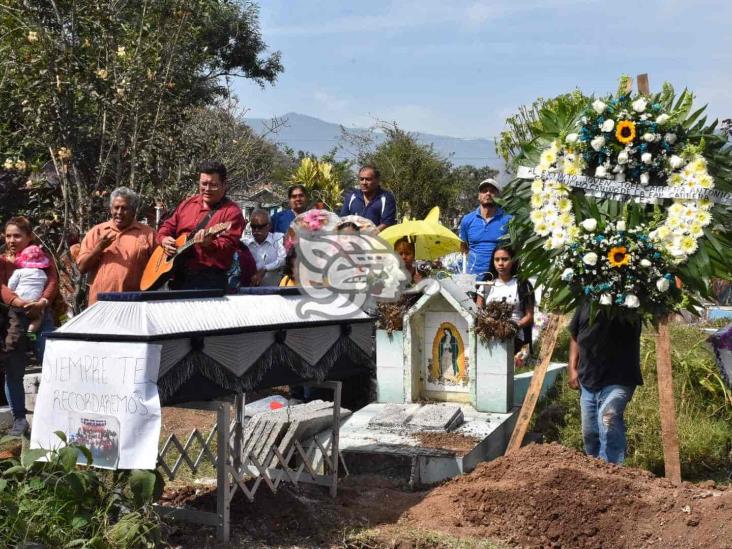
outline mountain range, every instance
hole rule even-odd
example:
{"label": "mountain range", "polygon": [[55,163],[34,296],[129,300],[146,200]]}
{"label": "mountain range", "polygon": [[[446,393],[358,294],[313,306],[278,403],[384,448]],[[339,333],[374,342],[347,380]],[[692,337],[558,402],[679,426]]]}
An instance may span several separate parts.
{"label": "mountain range", "polygon": [[[342,138],[341,125],[298,113],[288,113],[277,118],[281,123],[275,132],[270,131],[272,120],[251,117],[245,120],[258,134],[275,143],[286,146],[296,151],[302,151],[319,156],[329,152],[338,145],[346,145]],[[455,165],[472,165],[478,167],[488,166],[502,170],[503,163],[496,153],[494,139],[468,139],[417,132],[411,132],[421,143],[432,144],[437,152],[446,157]],[[368,135],[369,129],[348,127],[349,132],[356,135]],[[336,155],[337,159],[353,158],[347,150],[339,149]],[[385,135],[375,131],[373,135],[377,144],[383,141]]]}

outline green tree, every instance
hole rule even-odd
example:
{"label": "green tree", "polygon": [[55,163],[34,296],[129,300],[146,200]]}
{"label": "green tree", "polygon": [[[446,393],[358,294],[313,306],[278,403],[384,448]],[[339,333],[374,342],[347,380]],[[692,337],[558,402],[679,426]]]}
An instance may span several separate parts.
{"label": "green tree", "polygon": [[489,167],[477,167],[470,165],[464,165],[453,168],[453,173],[456,183],[458,191],[454,201],[452,209],[447,213],[453,219],[461,216],[477,207],[478,187],[481,181],[490,178],[496,178],[499,174],[499,170]]}
{"label": "green tree", "polygon": [[290,184],[303,184],[306,188],[309,196],[311,200],[322,200],[329,209],[335,211],[342,202],[343,191],[337,174],[332,163],[321,161],[309,156],[305,156],[291,175],[289,181]]}
{"label": "green tree", "polygon": [[282,70],[279,53],[268,54],[259,30],[257,6],[232,0],[167,0],[101,3],[96,0],[69,0],[45,2],[8,1],[0,5],[0,112],[0,165],[15,172],[14,188],[26,189],[26,212],[46,230],[58,254],[68,247],[70,235],[81,234],[107,215],[106,199],[111,188],[123,184],[137,190],[149,204],[160,189],[180,188],[183,181],[191,181],[191,167],[197,155],[196,143],[185,131],[196,109],[210,105],[228,94],[228,77],[249,77],[261,85],[273,82]]}
{"label": "green tree", "polygon": [[66,225],[83,233],[97,219],[98,197],[113,186],[123,183],[150,197],[159,188],[188,176],[190,149],[183,132],[193,107],[209,105],[228,92],[221,77],[246,76],[260,83],[273,82],[281,68],[278,54],[262,57],[265,46],[259,33],[256,6],[223,0],[166,0],[105,4],[90,0],[41,3],[16,0],[0,5],[0,48],[3,76],[0,82],[0,103],[5,121],[0,129],[0,152],[35,175],[36,186],[50,184]]}
{"label": "green tree", "polygon": [[419,218],[425,217],[432,207],[438,206],[444,211],[450,210],[457,194],[456,179],[453,173],[451,162],[436,152],[432,145],[426,145],[418,142],[414,135],[401,129],[395,124],[380,124],[386,139],[371,152],[365,150],[358,156],[361,164],[373,164],[381,171],[381,184],[394,194],[400,216],[407,215]]}

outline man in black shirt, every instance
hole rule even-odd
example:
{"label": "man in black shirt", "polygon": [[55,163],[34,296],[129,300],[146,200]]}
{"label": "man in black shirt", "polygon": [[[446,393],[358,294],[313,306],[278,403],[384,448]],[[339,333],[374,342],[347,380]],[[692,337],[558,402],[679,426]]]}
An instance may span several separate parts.
{"label": "man in black shirt", "polygon": [[581,391],[580,401],[583,437],[586,454],[620,465],[624,459],[626,444],[624,414],[625,408],[632,396],[636,386],[643,384],[640,368],[640,343],[641,325],[640,318],[610,318],[601,310],[591,322],[589,301],[577,309],[569,327],[571,335],[568,370],[570,387]]}

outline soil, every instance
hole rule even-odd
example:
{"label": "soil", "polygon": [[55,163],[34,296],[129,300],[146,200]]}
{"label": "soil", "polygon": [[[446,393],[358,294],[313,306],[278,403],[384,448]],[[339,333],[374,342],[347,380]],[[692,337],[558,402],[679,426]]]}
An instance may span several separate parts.
{"label": "soil", "polygon": [[464,455],[474,449],[481,439],[457,433],[435,432],[422,432],[415,435],[418,439],[422,447],[430,448],[445,449],[455,452],[459,455]]}
{"label": "soil", "polygon": [[556,444],[537,445],[531,444],[512,455],[482,464],[469,474],[452,480],[433,490],[400,518],[414,528],[435,529],[437,515],[441,518],[440,530],[461,537],[500,539],[510,546],[529,547],[596,547],[611,548],[644,547],[681,548],[697,547],[732,548],[732,490],[714,489],[709,482],[702,486],[685,483],[678,487],[643,470],[617,467]]}
{"label": "soil", "polygon": [[[687,548],[732,548],[732,490],[708,481],[699,485],[684,483],[678,487],[643,470],[613,466],[557,444],[530,445],[509,456],[479,465],[473,473],[453,479],[429,491],[412,492],[380,477],[352,476],[341,481],[337,499],[330,499],[325,488],[309,485],[281,488],[275,496],[262,486],[252,504],[239,493],[232,500],[232,541],[229,547],[456,547],[450,542],[433,541],[435,532],[463,541],[465,548],[488,539],[507,547],[624,548],[632,547]],[[176,547],[225,547],[216,543],[213,530],[178,523],[168,539]],[[187,488],[166,492],[167,503],[214,510],[216,497],[210,488]],[[365,538],[351,535],[361,529],[376,526]],[[430,537],[414,538],[414,532],[429,533]]]}

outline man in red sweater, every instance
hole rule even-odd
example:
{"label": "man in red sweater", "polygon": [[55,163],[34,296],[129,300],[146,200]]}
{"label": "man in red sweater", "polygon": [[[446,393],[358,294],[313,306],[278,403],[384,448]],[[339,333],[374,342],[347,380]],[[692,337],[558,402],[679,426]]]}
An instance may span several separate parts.
{"label": "man in red sweater", "polygon": [[[158,242],[170,257],[176,252],[175,240],[181,233],[195,233],[190,236],[196,243],[181,260],[182,264],[175,272],[174,277],[170,284],[170,289],[226,289],[226,274],[232,263],[234,253],[237,249],[245,224],[242,213],[238,205],[225,196],[227,191],[226,169],[224,165],[218,162],[206,161],[199,168],[199,194],[183,201],[163,224],[158,233]],[[204,228],[231,221],[231,227],[226,231],[218,235],[207,235]]]}

